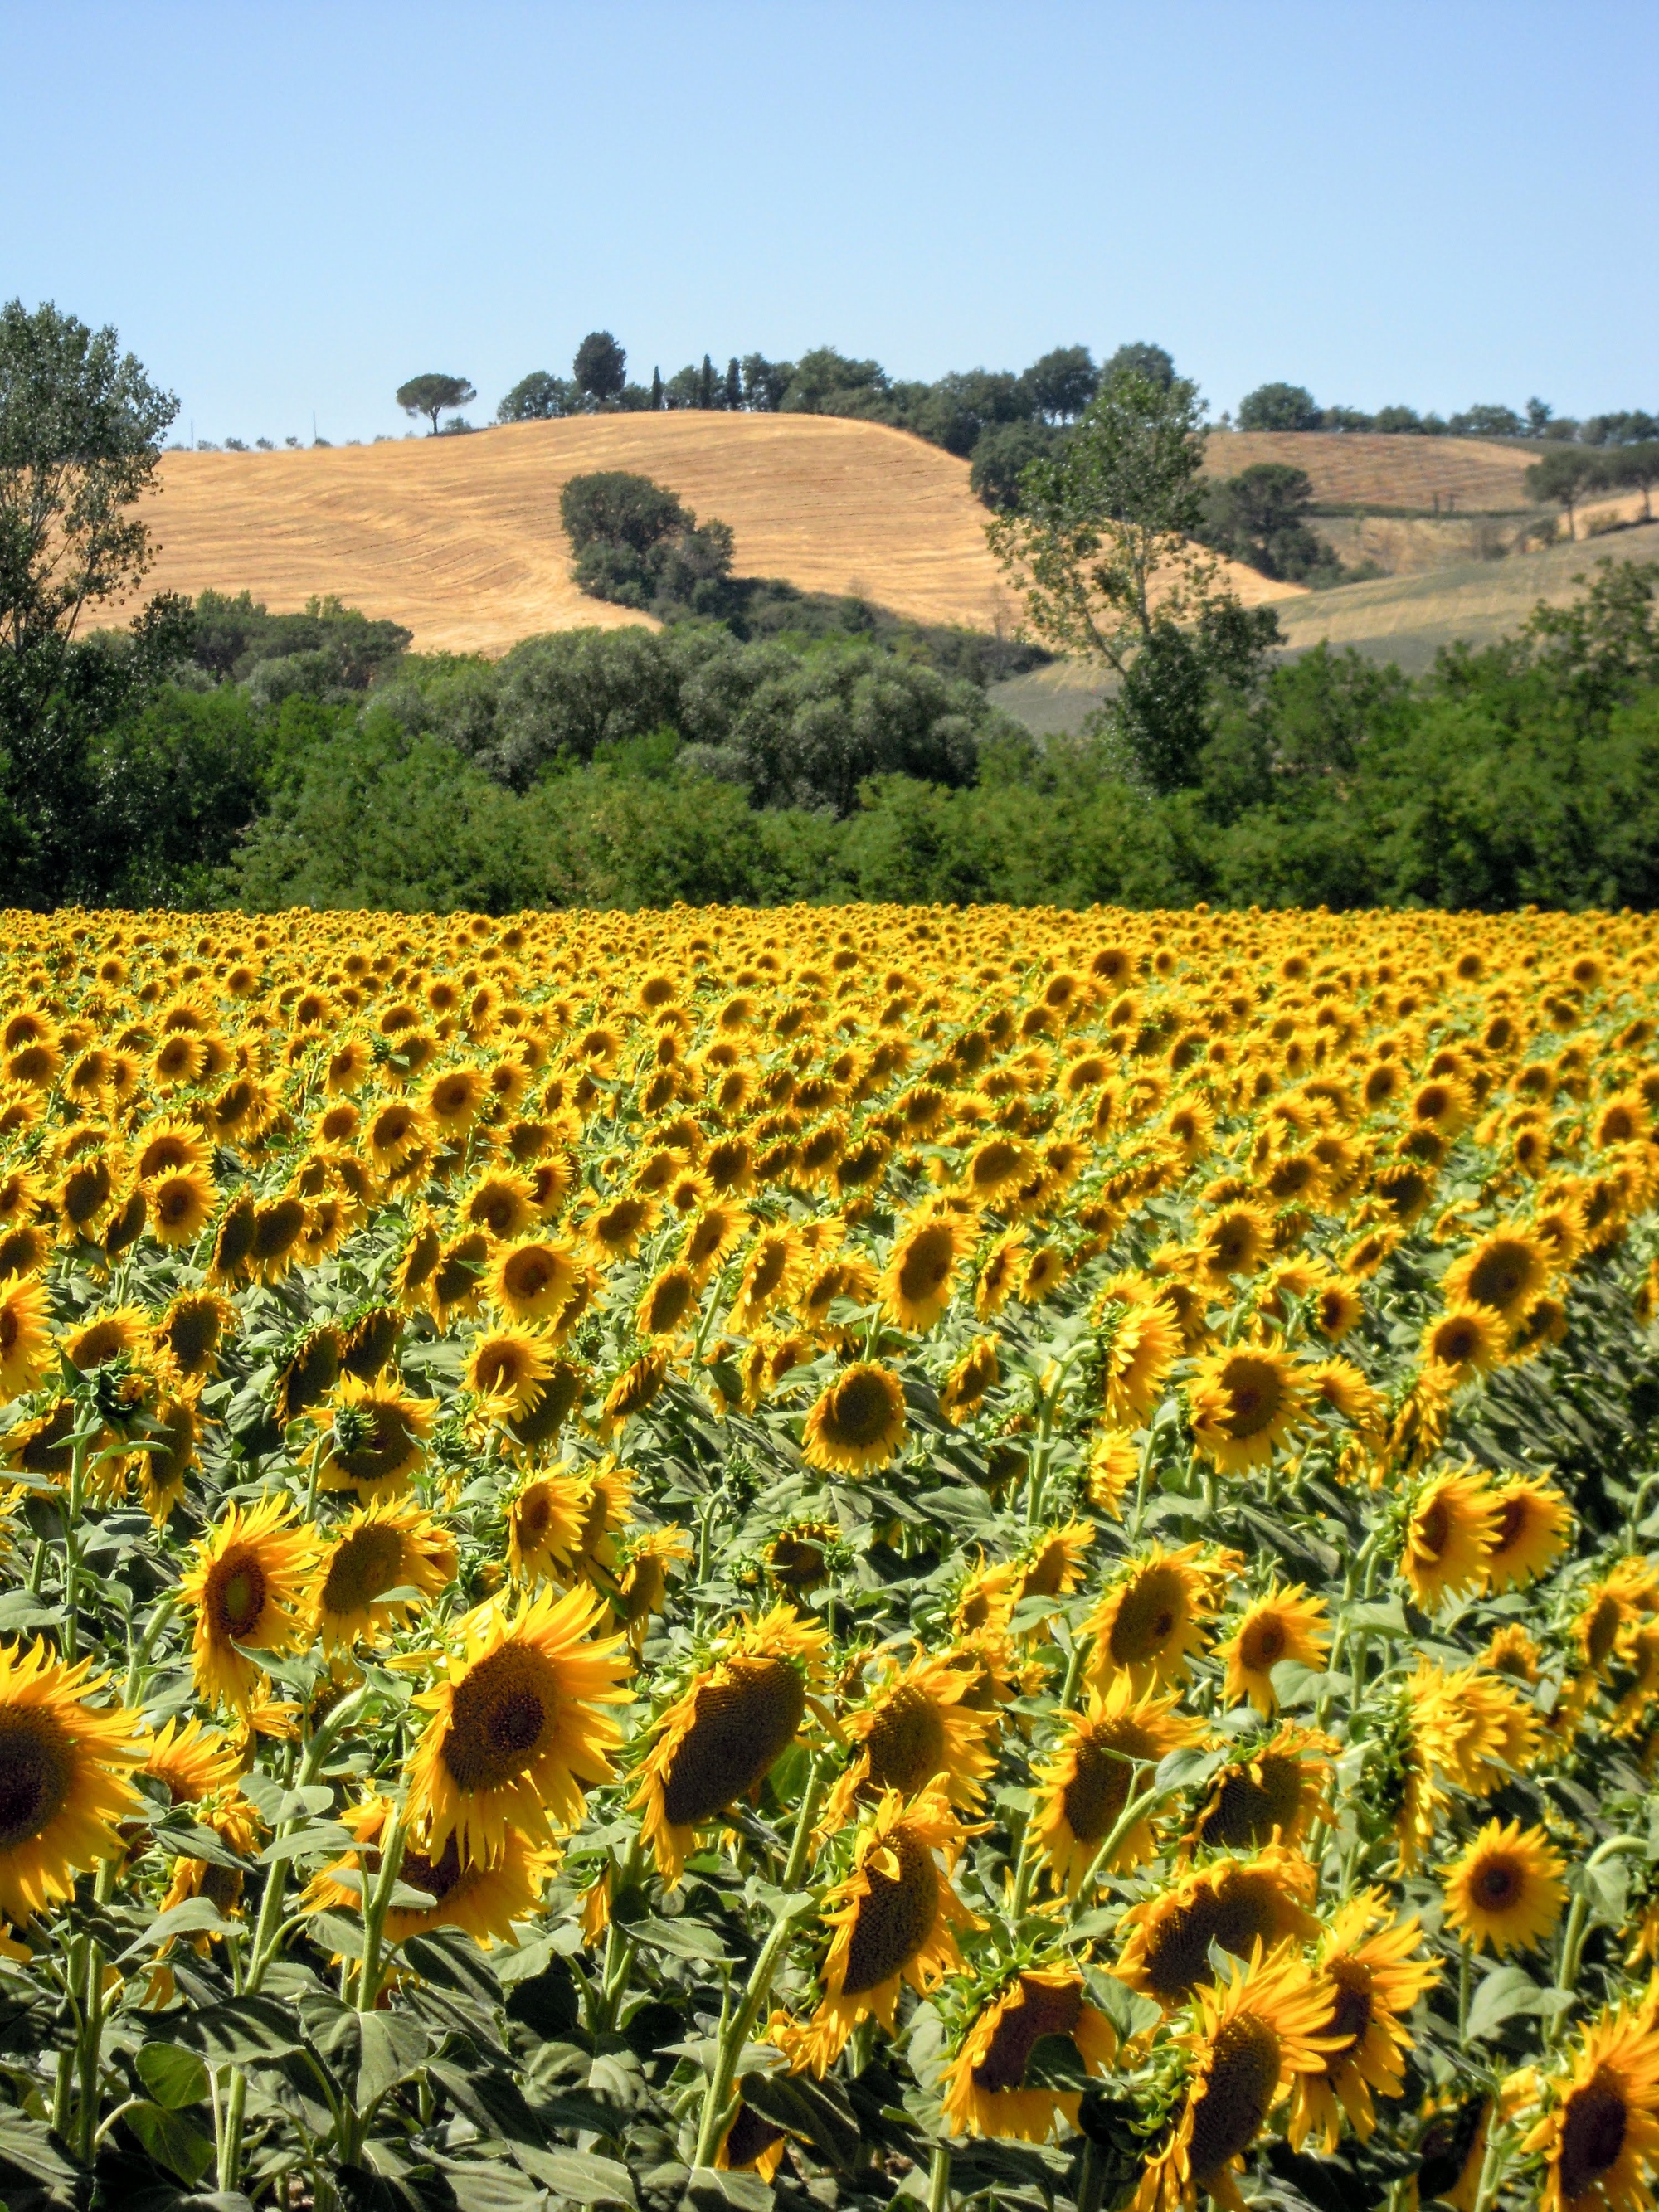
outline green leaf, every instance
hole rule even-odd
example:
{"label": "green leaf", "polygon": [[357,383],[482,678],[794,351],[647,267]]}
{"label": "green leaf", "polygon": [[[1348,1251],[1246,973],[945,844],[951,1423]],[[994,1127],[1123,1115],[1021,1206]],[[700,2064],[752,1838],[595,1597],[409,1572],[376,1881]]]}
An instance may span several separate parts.
{"label": "green leaf", "polygon": [[0,2112],[0,2179],[13,2173],[44,2190],[52,2202],[67,2206],[76,2203],[81,2175],[57,2148],[57,2142],[46,2127],[15,2112]]}
{"label": "green leaf", "polygon": [[117,1964],[125,1964],[178,1936],[208,1932],[242,1934],[241,1923],[227,1921],[210,1898],[196,1896],[160,1915],[122,1954]]}
{"label": "green leaf", "polygon": [[1161,1792],[1196,1787],[1206,1781],[1226,1761],[1228,1754],[1224,1748],[1210,1751],[1188,1747],[1170,1752],[1158,1765],[1153,1786]]}
{"label": "green leaf", "polygon": [[1519,1966],[1498,1966],[1486,1975],[1474,1992],[1468,2016],[1468,2033],[1473,2039],[1486,2039],[1494,2036],[1508,2019],[1520,2015],[1552,2013],[1565,2009],[1572,2002],[1570,1993],[1541,1988]]}
{"label": "green leaf", "polygon": [[679,1958],[712,1965],[733,1964],[716,1934],[688,1917],[672,1922],[648,1915],[629,1923],[628,1933],[636,1942]]}
{"label": "green leaf", "polygon": [[461,2163],[446,2160],[440,2164],[461,2212],[544,2212],[544,2191],[507,2160]]}
{"label": "green leaf", "polygon": [[154,2160],[190,2185],[200,2179],[214,2160],[214,2142],[177,2112],[148,2101],[133,2106],[125,2115],[125,2122]]}
{"label": "green leaf", "polygon": [[1156,2001],[1133,1990],[1115,1977],[1091,1965],[1083,1970],[1088,1999],[1106,2017],[1123,2041],[1129,2041],[1148,2031],[1164,2016]]}
{"label": "green leaf", "polygon": [[757,2071],[744,2074],[739,2085],[744,2102],[763,2118],[812,2147],[833,2169],[849,2173],[855,2169],[862,2142],[857,2119],[841,2085],[830,2079],[820,2082],[809,2077]]}
{"label": "green leaf", "polygon": [[1028,2056],[1021,2083],[1022,2087],[1079,2093],[1091,2086],[1092,2078],[1073,2039],[1067,2034],[1045,2034],[1038,2039]]}
{"label": "green leaf", "polygon": [[156,2041],[143,2045],[136,2055],[135,2064],[139,2078],[155,2102],[170,2112],[207,2100],[210,2087],[206,2070],[196,2052],[173,2043]]}
{"label": "green leaf", "polygon": [[726,2207],[736,2208],[736,2212],[772,2212],[775,2192],[755,2174],[695,2166],[686,2183],[686,2197],[699,2212],[723,2212]]}
{"label": "green leaf", "polygon": [[562,2149],[541,2150],[518,2148],[514,2153],[522,2167],[556,2195],[584,2206],[601,2204],[635,2208],[636,2202],[633,2182],[626,2166],[598,2154]]}
{"label": "green leaf", "polygon": [[1408,1630],[1401,1602],[1398,1599],[1386,1601],[1354,1603],[1345,1608],[1345,1617],[1351,1628],[1361,1628],[1390,1637],[1405,1637]]}
{"label": "green leaf", "polygon": [[258,1864],[268,1866],[309,1854],[336,1854],[356,1850],[359,1842],[346,1827],[336,1821],[309,1822],[289,1834],[278,1837],[258,1855]]}
{"label": "green leaf", "polygon": [[[294,2008],[267,1994],[253,1994],[155,2021],[158,2033],[200,2051],[210,2068],[229,2064],[253,2065],[277,2063],[303,2047],[300,2021]],[[167,2047],[160,2042],[145,2049]]]}

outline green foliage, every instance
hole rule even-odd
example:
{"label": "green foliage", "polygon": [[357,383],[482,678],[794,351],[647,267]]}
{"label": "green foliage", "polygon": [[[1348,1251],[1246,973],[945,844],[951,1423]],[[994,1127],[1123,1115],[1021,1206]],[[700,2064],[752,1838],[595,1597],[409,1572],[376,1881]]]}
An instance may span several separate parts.
{"label": "green foliage", "polygon": [[1280,432],[1313,430],[1322,427],[1322,412],[1307,388],[1278,380],[1258,386],[1238,403],[1237,426],[1241,430]]}
{"label": "green foliage", "polygon": [[609,331],[596,331],[585,337],[577,349],[573,362],[573,380],[578,391],[597,404],[616,399],[623,393],[626,382],[626,353]]}
{"label": "green foliage", "polygon": [[1341,565],[1330,547],[1319,538],[1306,520],[1313,504],[1313,484],[1304,471],[1282,464],[1263,463],[1207,485],[1199,534],[1203,544],[1272,578],[1297,581],[1333,583],[1340,580]]}
{"label": "green foliage", "polygon": [[467,378],[440,373],[427,373],[413,378],[398,388],[395,401],[410,416],[425,416],[430,423],[431,434],[438,434],[440,415],[470,404],[477,395]]}
{"label": "green foliage", "polygon": [[538,370],[524,377],[504,396],[497,409],[497,420],[502,422],[555,419],[571,415],[580,410],[580,396],[574,382]]}

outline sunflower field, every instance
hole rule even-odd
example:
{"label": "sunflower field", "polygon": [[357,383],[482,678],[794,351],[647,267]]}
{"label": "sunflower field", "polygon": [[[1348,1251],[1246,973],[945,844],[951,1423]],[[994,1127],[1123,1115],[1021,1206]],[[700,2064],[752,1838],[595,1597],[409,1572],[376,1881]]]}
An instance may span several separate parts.
{"label": "sunflower field", "polygon": [[526,916],[10,915],[0,928],[0,2190],[9,2210],[461,2212],[985,2207],[1631,2212],[1659,2176],[1659,928],[1632,915],[1185,915],[869,908]]}

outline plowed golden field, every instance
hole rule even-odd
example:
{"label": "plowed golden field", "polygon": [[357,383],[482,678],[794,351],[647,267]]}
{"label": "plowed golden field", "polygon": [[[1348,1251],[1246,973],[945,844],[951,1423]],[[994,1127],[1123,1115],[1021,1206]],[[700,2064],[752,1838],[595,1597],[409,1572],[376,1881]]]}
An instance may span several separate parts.
{"label": "plowed golden field", "polygon": [[[615,626],[642,618],[582,595],[569,580],[570,552],[559,520],[559,493],[573,474],[611,468],[647,474],[674,490],[703,520],[718,516],[734,528],[738,574],[781,577],[805,591],[860,594],[914,621],[1012,628],[1018,611],[983,541],[987,512],[969,490],[968,465],[913,436],[880,426],[828,417],[685,413],[606,416],[503,427],[471,436],[401,441],[368,447],[246,454],[168,453],[161,465],[162,495],[149,513],[161,549],[149,589],[249,591],[276,611],[296,609],[318,592],[408,624],[420,649],[503,651],[526,635],[585,624]],[[1248,604],[1300,592],[1239,568],[1232,579]]]}

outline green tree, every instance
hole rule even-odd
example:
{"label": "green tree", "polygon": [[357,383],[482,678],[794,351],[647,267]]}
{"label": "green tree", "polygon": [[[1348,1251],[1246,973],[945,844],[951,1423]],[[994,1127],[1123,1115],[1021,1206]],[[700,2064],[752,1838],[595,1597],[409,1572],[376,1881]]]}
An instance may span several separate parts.
{"label": "green tree", "polygon": [[1251,431],[1307,431],[1320,428],[1322,414],[1310,392],[1305,388],[1280,381],[1266,383],[1242,398],[1237,411],[1238,428]]}
{"label": "green tree", "polygon": [[1526,488],[1534,498],[1551,501],[1560,506],[1566,518],[1569,538],[1576,535],[1576,507],[1588,491],[1606,482],[1607,469],[1600,454],[1581,447],[1563,445],[1526,470]]}
{"label": "green tree", "polygon": [[973,447],[969,478],[970,489],[992,511],[1004,513],[1014,511],[1020,503],[1022,478],[1031,462],[1051,456],[1060,434],[1043,422],[1016,422],[987,428]]}
{"label": "green tree", "polygon": [[15,652],[67,645],[88,609],[137,587],[152,558],[149,532],[135,508],[155,484],[162,434],[178,413],[178,400],[153,385],[133,355],[122,354],[112,327],[96,331],[47,302],[31,313],[15,299],[0,309],[0,641]]}
{"label": "green tree", "polygon": [[575,411],[577,396],[571,382],[540,370],[521,379],[501,401],[497,412],[498,422],[506,422],[560,418]]}
{"label": "green tree", "polygon": [[725,376],[721,404],[728,411],[738,411],[742,406],[742,383],[740,366],[737,357],[731,357],[728,362]]}
{"label": "green tree", "polygon": [[1162,791],[1189,779],[1208,735],[1211,691],[1249,678],[1279,633],[1270,609],[1249,616],[1221,583],[1216,561],[1193,542],[1203,514],[1202,469],[1206,434],[1197,387],[1180,378],[1164,386],[1127,368],[1109,377],[1065,447],[1053,459],[1033,462],[1021,478],[1021,507],[988,525],[989,545],[1024,596],[1030,624],[1046,646],[1103,664],[1119,689],[1107,720],[1146,781]]}
{"label": "green tree", "polygon": [[1651,495],[1654,485],[1659,482],[1659,440],[1618,447],[1607,456],[1607,480],[1624,489],[1638,489],[1643,494],[1643,520],[1651,520]]}
{"label": "green tree", "polygon": [[653,379],[650,389],[650,411],[660,411],[664,405],[664,386],[659,367],[653,367]]}
{"label": "green tree", "polygon": [[1321,541],[1306,520],[1313,503],[1313,483],[1305,471],[1282,463],[1259,464],[1207,487],[1201,537],[1212,549],[1276,579],[1303,581],[1318,575],[1333,581],[1340,569],[1329,547]]}
{"label": "green tree", "polygon": [[1070,422],[1082,414],[1098,388],[1101,375],[1086,345],[1054,348],[1028,367],[1018,380],[1030,412],[1048,423]]}
{"label": "green tree", "polygon": [[470,404],[477,396],[475,389],[467,378],[438,373],[427,373],[411,379],[397,390],[396,402],[408,416],[426,417],[431,424],[431,435],[438,433],[440,414]]}
{"label": "green tree", "polygon": [[619,398],[626,382],[626,353],[609,331],[596,331],[585,337],[575,352],[572,377],[578,390],[597,404]]}
{"label": "green tree", "polygon": [[1119,346],[1100,373],[1102,379],[1109,378],[1127,369],[1166,389],[1175,379],[1175,366],[1172,357],[1164,348],[1148,342],[1129,342]]}

